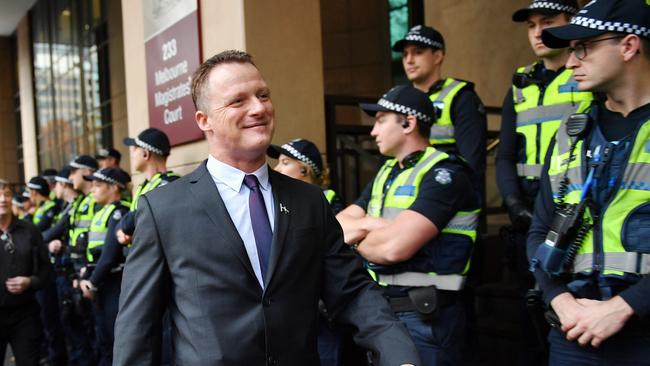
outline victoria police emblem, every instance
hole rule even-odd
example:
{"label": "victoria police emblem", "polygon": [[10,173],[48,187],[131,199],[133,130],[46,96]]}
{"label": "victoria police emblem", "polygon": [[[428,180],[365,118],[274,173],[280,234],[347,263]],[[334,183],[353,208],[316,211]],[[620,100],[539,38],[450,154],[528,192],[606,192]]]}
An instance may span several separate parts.
{"label": "victoria police emblem", "polygon": [[450,184],[452,181],[451,173],[448,169],[440,168],[435,170],[436,173],[435,178],[436,181],[441,184]]}

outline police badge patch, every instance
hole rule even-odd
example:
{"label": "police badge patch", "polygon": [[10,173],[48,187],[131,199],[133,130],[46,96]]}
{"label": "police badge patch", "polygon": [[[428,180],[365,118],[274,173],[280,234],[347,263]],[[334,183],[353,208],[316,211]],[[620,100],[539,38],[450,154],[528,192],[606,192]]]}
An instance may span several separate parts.
{"label": "police badge patch", "polygon": [[122,215],[123,214],[119,211],[115,211],[113,214],[112,218],[116,221],[121,219]]}
{"label": "police badge patch", "polygon": [[438,183],[446,185],[451,183],[452,182],[451,171],[447,169],[443,168],[439,168],[434,170],[435,174],[436,172],[435,179]]}

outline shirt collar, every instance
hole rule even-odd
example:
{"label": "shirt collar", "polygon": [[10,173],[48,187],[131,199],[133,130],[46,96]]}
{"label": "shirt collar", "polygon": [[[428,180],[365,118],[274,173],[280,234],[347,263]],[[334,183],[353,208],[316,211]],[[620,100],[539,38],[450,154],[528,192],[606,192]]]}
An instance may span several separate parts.
{"label": "shirt collar", "polygon": [[[235,191],[240,192],[244,177],[247,173],[240,170],[218,160],[211,155],[209,155],[206,167],[214,180],[224,184]],[[263,190],[270,190],[270,184],[268,168],[268,164],[263,164],[260,168],[249,174],[252,174],[256,176]]]}

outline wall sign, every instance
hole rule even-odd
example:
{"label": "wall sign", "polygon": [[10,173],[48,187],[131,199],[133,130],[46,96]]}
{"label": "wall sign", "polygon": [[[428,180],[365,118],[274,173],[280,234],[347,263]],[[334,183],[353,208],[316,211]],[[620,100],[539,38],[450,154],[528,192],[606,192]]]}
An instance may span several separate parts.
{"label": "wall sign", "polygon": [[195,110],[191,96],[191,76],[200,63],[200,35],[198,5],[197,0],[143,0],[147,78],[149,125],[161,129],[169,136],[172,146],[204,138],[203,132],[198,128],[194,119]]}

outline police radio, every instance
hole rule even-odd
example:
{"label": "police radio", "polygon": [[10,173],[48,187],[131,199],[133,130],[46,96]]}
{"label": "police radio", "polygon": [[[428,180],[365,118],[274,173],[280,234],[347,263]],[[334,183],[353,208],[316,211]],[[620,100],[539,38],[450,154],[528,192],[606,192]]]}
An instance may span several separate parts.
{"label": "police radio", "polygon": [[519,89],[523,89],[531,85],[543,85],[542,81],[533,77],[533,76],[528,73],[515,73],[512,79],[512,83],[515,87]]}
{"label": "police radio", "polygon": [[[568,188],[568,179],[566,173],[561,182],[558,194],[558,203],[550,229],[543,243],[538,248],[532,261],[532,268],[537,267],[552,275],[561,275],[572,264],[584,238],[593,226],[582,221],[586,203],[586,194],[589,188],[593,172],[593,168],[583,189],[579,204],[568,204],[563,202]],[[580,113],[571,115],[566,122],[565,126],[567,134],[574,138],[570,151],[569,164],[573,159],[573,154],[577,141],[586,134],[591,124],[591,119],[588,114]]]}

